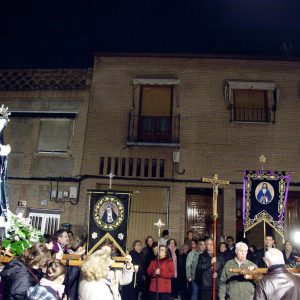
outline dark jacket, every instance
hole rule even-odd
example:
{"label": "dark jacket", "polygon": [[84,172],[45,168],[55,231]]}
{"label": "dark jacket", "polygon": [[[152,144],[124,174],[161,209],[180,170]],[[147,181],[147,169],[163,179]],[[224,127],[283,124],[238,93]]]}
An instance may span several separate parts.
{"label": "dark jacket", "polygon": [[284,265],[274,265],[268,269],[268,273],[258,282],[255,289],[254,300],[270,300],[268,299],[277,300],[295,300],[300,299],[300,278],[287,271]]}
{"label": "dark jacket", "polygon": [[296,264],[297,258],[297,254],[294,252],[293,251],[287,259],[286,252],[285,250],[282,251],[284,258],[286,266],[287,265],[291,267],[295,266]]}
{"label": "dark jacket", "polygon": [[41,273],[37,273],[37,272],[33,270],[29,270],[29,268],[25,266],[25,264],[18,259],[14,258],[10,263],[5,266],[3,270],[0,274],[4,283],[4,300],[22,300],[26,299],[26,293],[28,288],[34,286],[39,283],[39,279],[41,278]]}
{"label": "dark jacket", "polygon": [[[195,276],[195,281],[198,285],[200,290],[201,289],[208,290],[212,289],[213,285],[213,264],[211,263],[212,257],[207,251],[206,251],[199,255]],[[218,278],[220,278],[221,274],[224,264],[224,260],[223,256],[221,256],[217,255],[217,268]]]}

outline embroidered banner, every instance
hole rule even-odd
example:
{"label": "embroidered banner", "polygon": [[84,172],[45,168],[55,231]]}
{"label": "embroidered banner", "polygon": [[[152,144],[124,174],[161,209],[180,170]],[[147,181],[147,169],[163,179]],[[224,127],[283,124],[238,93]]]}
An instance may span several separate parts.
{"label": "embroidered banner", "polygon": [[120,252],[125,257],[127,237],[127,229],[131,192],[97,191],[88,191],[88,201],[89,205],[88,210],[88,231],[87,235],[88,249],[88,255],[98,249],[100,244],[107,240],[110,240]]}
{"label": "embroidered banner", "polygon": [[272,227],[283,237],[284,233],[284,214],[287,201],[289,184],[291,176],[284,173],[270,172],[266,172],[262,171],[258,172],[252,171],[246,171],[244,178],[243,201],[243,215],[244,233],[263,221],[267,223]]}

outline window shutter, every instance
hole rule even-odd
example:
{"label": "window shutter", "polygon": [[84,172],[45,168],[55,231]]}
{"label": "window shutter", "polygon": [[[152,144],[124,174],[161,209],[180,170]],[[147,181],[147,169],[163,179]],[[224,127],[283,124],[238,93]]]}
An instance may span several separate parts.
{"label": "window shutter", "polygon": [[70,135],[71,129],[71,119],[42,119],[40,123],[40,130],[38,144],[38,152],[67,152],[69,144]]}

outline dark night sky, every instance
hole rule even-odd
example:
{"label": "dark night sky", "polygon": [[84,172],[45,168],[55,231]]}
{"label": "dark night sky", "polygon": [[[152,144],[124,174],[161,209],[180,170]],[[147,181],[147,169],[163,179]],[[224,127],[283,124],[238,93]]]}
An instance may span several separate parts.
{"label": "dark night sky", "polygon": [[88,67],[93,66],[93,53],[106,52],[161,53],[234,54],[238,55],[283,55],[280,46],[283,42],[291,43],[293,50],[292,55],[300,58],[300,0],[173,0],[58,0],[0,0],[0,68],[55,68]]}

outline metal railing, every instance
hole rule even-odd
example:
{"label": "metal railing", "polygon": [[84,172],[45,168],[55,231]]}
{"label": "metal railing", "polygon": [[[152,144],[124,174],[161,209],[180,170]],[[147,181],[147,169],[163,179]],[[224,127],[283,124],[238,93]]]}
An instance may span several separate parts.
{"label": "metal railing", "polygon": [[172,143],[179,144],[180,124],[180,115],[170,117],[166,116],[143,116],[132,114],[130,111],[129,115],[128,130],[128,142],[153,143]]}
{"label": "metal railing", "polygon": [[235,121],[248,122],[270,122],[271,118],[270,110],[266,108],[245,107],[244,107],[233,107],[233,120]]}

